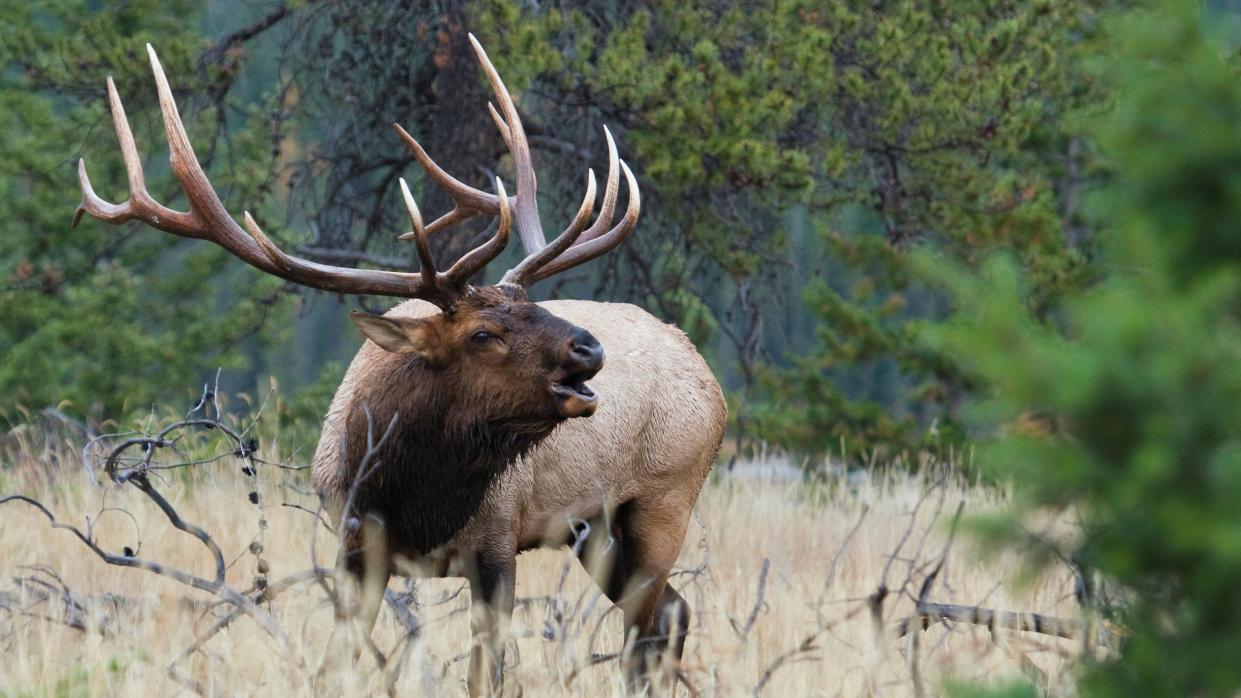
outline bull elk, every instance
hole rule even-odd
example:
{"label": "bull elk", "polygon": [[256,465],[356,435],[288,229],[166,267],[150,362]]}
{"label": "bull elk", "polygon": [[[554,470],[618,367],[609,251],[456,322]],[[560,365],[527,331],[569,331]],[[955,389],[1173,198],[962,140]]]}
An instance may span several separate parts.
{"label": "bull elk", "polygon": [[[455,208],[426,225],[403,179],[400,184],[412,231],[399,236],[413,242],[421,266],[418,273],[334,267],[289,256],[275,245],[245,211],[240,227],[225,209],[196,158],[156,55],[148,46],[170,150],[171,167],[189,202],[188,212],[166,208],[147,192],[138,151],[113,82],[107,79],[109,101],[129,181],[130,198],[119,206],[98,198],[80,161],[81,200],[73,224],[85,213],[113,225],[136,219],[165,232],[214,242],[263,272],[306,286],[338,293],[377,295],[410,299],[381,316],[354,313],[353,320],[366,338],[330,404],[314,459],[313,481],[342,531],[341,565],[362,581],[357,613],[369,633],[390,574],[467,577],[473,601],[469,690],[474,695],[499,687],[518,553],[541,545],[563,545],[589,528],[595,545],[578,546],[599,588],[623,611],[627,642],[635,649],[630,675],[641,678],[653,656],[668,652],[679,661],[690,619],[686,603],[666,580],[682,545],[691,511],[722,439],[727,408],[712,372],[682,332],[632,305],[584,301],[529,302],[525,287],[615,249],[636,226],[640,204],[638,186],[605,127],[610,166],[598,217],[588,226],[597,199],[594,173],[588,170],[585,199],[568,226],[548,244],[540,221],[529,145],[512,98],[477,40],[469,38],[500,105],[488,108],[516,166],[516,195],[510,198],[497,177],[494,195],[467,186],[441,169],[399,124],[394,128],[431,179],[448,192]],[[440,270],[430,251],[432,235],[476,215],[499,218],[493,235],[446,270]],[[494,286],[473,286],[468,282],[505,248],[514,221],[527,256]],[[620,221],[613,225],[622,171],[628,186],[628,205]],[[375,437],[388,424],[387,439]]]}

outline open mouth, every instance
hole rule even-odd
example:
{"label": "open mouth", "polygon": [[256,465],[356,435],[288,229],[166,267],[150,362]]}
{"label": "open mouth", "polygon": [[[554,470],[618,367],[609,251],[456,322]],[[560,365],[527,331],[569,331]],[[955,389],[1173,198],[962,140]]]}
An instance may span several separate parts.
{"label": "open mouth", "polygon": [[551,389],[557,401],[557,407],[561,417],[568,418],[589,416],[594,413],[597,405],[597,394],[585,383],[598,371],[590,370],[571,375],[558,382],[553,383]]}
{"label": "open mouth", "polygon": [[590,387],[585,384],[589,377],[584,372],[567,378],[560,382],[553,384],[553,393],[558,396],[567,396],[571,395],[576,396],[582,399],[591,400],[596,399],[596,395]]}

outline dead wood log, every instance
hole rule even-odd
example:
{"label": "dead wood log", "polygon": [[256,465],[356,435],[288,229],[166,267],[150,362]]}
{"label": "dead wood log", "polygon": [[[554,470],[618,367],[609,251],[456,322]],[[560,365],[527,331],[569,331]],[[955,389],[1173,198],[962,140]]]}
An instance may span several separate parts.
{"label": "dead wood log", "polygon": [[[1036,633],[1068,639],[1079,639],[1088,626],[1084,620],[1062,618],[1038,613],[1002,611],[974,606],[932,603],[921,603],[912,615],[896,623],[893,629],[897,637],[903,637],[914,629],[927,630],[931,625],[949,621],[984,626],[993,631],[997,629]],[[1114,648],[1128,632],[1114,624],[1105,622],[1097,626],[1098,644]]]}

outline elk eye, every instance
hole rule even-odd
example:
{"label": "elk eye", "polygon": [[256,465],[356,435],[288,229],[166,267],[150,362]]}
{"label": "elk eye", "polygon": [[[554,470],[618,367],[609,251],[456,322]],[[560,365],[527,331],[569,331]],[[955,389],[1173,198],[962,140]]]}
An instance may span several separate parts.
{"label": "elk eye", "polygon": [[474,333],[471,338],[474,343],[483,344],[492,339],[498,338],[495,335],[485,330],[481,330]]}

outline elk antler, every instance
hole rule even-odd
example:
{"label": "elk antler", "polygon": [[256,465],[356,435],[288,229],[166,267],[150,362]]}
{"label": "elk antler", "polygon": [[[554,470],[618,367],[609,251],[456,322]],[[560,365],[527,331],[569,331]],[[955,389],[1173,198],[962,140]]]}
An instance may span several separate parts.
{"label": "elk antler", "polygon": [[[513,204],[516,227],[528,257],[505,274],[500,282],[526,286],[601,255],[619,245],[636,225],[640,210],[640,199],[638,185],[629,167],[619,159],[614,141],[605,125],[604,131],[609,153],[609,172],[599,216],[593,225],[586,227],[595,202],[596,184],[593,170],[588,169],[586,194],[577,213],[566,229],[549,244],[546,240],[539,217],[536,194],[537,184],[525,131],[511,96],[479,42],[471,33],[469,39],[497,97],[499,112],[493,104],[488,104],[491,115],[514,160],[517,182],[516,198]],[[452,177],[435,163],[417,141],[397,123],[393,126],[431,178],[445,189],[455,204],[453,209],[425,227],[424,234],[428,236],[451,224],[479,215],[497,215],[501,206],[500,198],[473,188]],[[625,176],[629,194],[628,206],[620,222],[610,228],[619,189],[619,175],[622,170]],[[404,234],[401,239],[418,238],[416,232]]]}
{"label": "elk antler", "polygon": [[136,219],[160,230],[181,236],[214,242],[249,264],[265,272],[302,285],[338,293],[367,294],[424,299],[449,310],[466,291],[469,279],[499,254],[508,243],[510,226],[509,199],[497,177],[497,195],[476,192],[501,222],[492,237],[441,274],[437,272],[426,245],[426,235],[407,187],[402,183],[404,198],[418,238],[422,273],[416,273],[336,267],[303,260],[281,251],[261,230],[247,211],[243,213],[245,231],[233,220],[210,183],[194,154],[164,73],[153,48],[147,44],[169,146],[171,166],[188,199],[190,211],[174,211],[155,201],[146,189],[140,156],[112,78],[107,79],[109,102],[128,178],[130,198],[122,204],[112,204],[95,195],[82,159],[78,168],[82,199],[72,221],[75,227],[85,213],[112,225]]}

